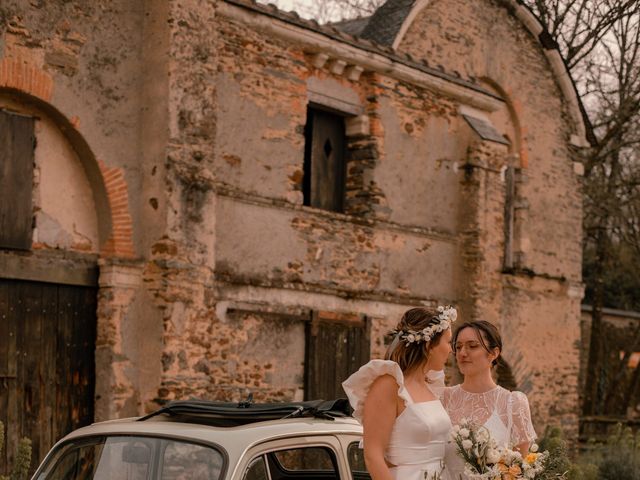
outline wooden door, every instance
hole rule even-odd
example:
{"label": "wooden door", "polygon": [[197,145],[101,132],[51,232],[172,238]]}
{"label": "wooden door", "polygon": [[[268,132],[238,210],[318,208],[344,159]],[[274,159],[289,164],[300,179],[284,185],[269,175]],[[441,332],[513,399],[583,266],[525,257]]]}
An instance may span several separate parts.
{"label": "wooden door", "polygon": [[0,110],[0,247],[28,250],[32,243],[32,231],[33,215],[32,200],[35,139],[33,118]]}
{"label": "wooden door", "polygon": [[0,454],[0,473],[7,474],[7,465],[12,465],[18,440],[25,435],[31,439],[33,448],[32,472],[54,442],[74,429],[91,423],[93,419],[95,380],[96,288],[16,280],[0,279],[0,420],[4,423],[7,436],[6,448]]}
{"label": "wooden door", "polygon": [[367,319],[359,315],[349,315],[335,314],[331,312],[313,312],[312,320],[307,326],[307,333],[305,359],[305,381],[304,390],[306,399],[326,399],[345,398],[346,396],[341,384],[345,379],[370,359],[370,334]]}

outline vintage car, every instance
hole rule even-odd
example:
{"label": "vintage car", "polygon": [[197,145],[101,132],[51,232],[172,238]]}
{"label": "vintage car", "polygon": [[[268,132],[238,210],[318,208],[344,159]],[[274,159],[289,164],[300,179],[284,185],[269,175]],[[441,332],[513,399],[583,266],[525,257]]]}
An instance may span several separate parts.
{"label": "vintage car", "polygon": [[360,445],[363,429],[349,414],[349,405],[343,400],[326,402],[318,401],[281,404],[258,404],[243,402],[236,404],[200,401],[173,402],[146,417],[101,422],[74,431],[58,442],[47,455],[33,477],[37,480],[82,480],[91,479],[146,480],[308,480],[369,479]]}

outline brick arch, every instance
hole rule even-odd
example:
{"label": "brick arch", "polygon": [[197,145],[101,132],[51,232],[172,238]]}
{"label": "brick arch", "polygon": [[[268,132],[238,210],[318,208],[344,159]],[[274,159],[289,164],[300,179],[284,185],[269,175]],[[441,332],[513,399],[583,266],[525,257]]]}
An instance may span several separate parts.
{"label": "brick arch", "polygon": [[135,257],[133,242],[133,224],[129,209],[128,189],[122,168],[109,167],[102,161],[98,161],[84,138],[78,130],[79,120],[76,116],[70,120],[51,104],[54,86],[53,79],[49,73],[30,63],[14,58],[0,59],[0,91],[16,94],[49,116],[60,129],[78,155],[93,191],[97,217],[100,243],[100,254],[106,256]]}
{"label": "brick arch", "polygon": [[14,89],[32,96],[46,102],[50,102],[53,90],[53,81],[50,75],[46,72],[32,65],[14,58],[5,58],[0,61],[0,87]]}
{"label": "brick arch", "polygon": [[101,252],[104,255],[126,257],[130,258],[135,256],[135,252],[133,244],[133,225],[131,216],[129,210],[128,187],[125,178],[123,168],[109,167],[102,161],[97,161],[103,178],[108,198],[111,211],[112,229],[111,234],[102,247]]}

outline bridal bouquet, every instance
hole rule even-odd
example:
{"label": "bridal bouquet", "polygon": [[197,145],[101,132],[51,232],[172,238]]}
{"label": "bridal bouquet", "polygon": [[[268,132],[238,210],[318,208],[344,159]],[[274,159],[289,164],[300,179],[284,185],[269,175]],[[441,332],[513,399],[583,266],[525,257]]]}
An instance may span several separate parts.
{"label": "bridal bouquet", "polygon": [[465,462],[465,475],[472,480],[517,480],[521,479],[534,480],[544,471],[546,461],[548,457],[548,452],[537,453],[537,445],[533,445],[530,452],[523,458],[520,452],[501,447],[497,447],[488,430],[484,427],[479,427],[464,418],[459,425],[453,426],[452,439],[457,447],[459,454]]}

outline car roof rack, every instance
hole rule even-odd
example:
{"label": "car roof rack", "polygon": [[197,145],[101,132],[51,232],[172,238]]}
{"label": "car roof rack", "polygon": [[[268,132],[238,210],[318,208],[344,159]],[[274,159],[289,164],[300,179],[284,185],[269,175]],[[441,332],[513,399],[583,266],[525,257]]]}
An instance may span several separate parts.
{"label": "car roof rack", "polygon": [[168,415],[171,420],[187,423],[194,423],[222,427],[230,427],[271,420],[301,418],[316,418],[328,420],[351,416],[352,410],[347,399],[327,400],[316,400],[301,402],[275,403],[253,403],[251,394],[247,400],[236,403],[201,400],[194,400],[174,401],[155,411],[138,419],[137,421],[144,421],[160,415]]}

